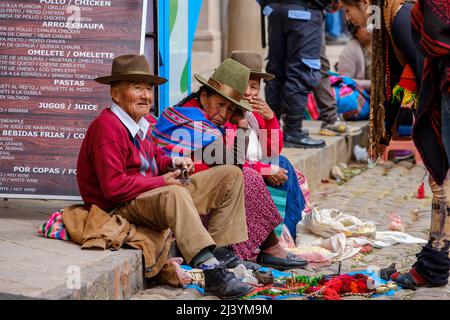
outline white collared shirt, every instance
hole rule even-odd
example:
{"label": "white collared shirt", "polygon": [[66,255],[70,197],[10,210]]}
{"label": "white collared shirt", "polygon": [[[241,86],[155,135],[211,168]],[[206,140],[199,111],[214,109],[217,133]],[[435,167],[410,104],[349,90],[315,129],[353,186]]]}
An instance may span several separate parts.
{"label": "white collared shirt", "polygon": [[113,102],[111,110],[120,120],[130,132],[133,138],[138,134],[143,141],[146,136],[150,125],[150,123],[142,116],[138,123],[137,123],[119,106]]}

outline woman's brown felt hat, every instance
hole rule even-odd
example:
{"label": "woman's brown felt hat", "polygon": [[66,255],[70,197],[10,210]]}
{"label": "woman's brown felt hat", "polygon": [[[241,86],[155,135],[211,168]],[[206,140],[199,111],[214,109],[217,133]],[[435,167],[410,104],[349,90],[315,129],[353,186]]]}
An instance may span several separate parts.
{"label": "woman's brown felt hat", "polygon": [[167,79],[157,76],[151,74],[150,70],[150,66],[145,56],[141,55],[132,54],[130,55],[124,55],[114,58],[112,65],[111,71],[111,75],[101,77],[94,79],[97,82],[103,84],[110,84],[116,81],[132,81],[139,82],[143,81],[153,86],[157,86],[165,83]]}
{"label": "woman's brown felt hat", "polygon": [[254,77],[263,79],[267,80],[271,80],[275,78],[275,75],[268,73],[262,72],[263,66],[262,58],[260,54],[256,52],[241,50],[236,50],[231,53],[230,58],[244,65],[250,69],[251,73],[250,78]]}

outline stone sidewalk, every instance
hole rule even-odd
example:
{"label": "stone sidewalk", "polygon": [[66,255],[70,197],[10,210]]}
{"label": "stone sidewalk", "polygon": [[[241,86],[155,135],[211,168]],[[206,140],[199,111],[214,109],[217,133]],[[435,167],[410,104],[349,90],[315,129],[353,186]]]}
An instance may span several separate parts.
{"label": "stone sidewalk", "polygon": [[[416,199],[417,189],[426,170],[422,165],[414,166],[410,163],[404,162],[395,165],[389,162],[377,166],[364,172],[341,186],[334,183],[324,183],[318,188],[312,191],[312,203],[322,208],[335,208],[364,220],[374,221],[379,231],[386,231],[390,223],[387,213],[395,213],[400,216],[405,227],[405,232],[419,238],[428,239],[430,218],[431,192],[426,180],[425,185],[426,199]],[[395,262],[399,271],[407,271],[415,261],[415,254],[420,251],[421,245],[415,244],[401,244],[381,249],[375,249],[369,254],[359,254],[343,261],[341,273],[366,269],[370,266],[384,268]],[[134,296],[133,299],[212,299],[216,297],[203,297],[193,289],[186,290],[176,289],[165,286],[158,286],[141,292]],[[441,299],[450,299],[450,285],[442,288],[424,288],[416,291],[402,290],[394,296],[389,297],[383,296],[376,298],[381,300],[426,299],[430,300]],[[312,275],[336,273],[338,268],[336,263],[316,271],[309,269],[295,271],[300,274]],[[348,297],[347,299],[362,299],[355,297]]]}
{"label": "stone sidewalk", "polygon": [[[416,193],[426,171],[423,165],[414,166],[408,162],[402,162],[396,165],[391,162],[387,162],[367,171],[360,175],[353,178],[349,182],[339,186],[332,183],[323,185],[318,189],[312,192],[312,201],[322,208],[335,208],[364,220],[374,221],[379,231],[387,230],[390,223],[387,213],[395,213],[400,216],[405,227],[405,232],[416,237],[428,240],[431,214],[431,191],[428,184],[428,176],[425,180],[425,199],[416,199]],[[356,271],[372,266],[383,268],[388,267],[391,263],[395,263],[399,271],[408,271],[416,259],[416,253],[420,252],[421,244],[399,244],[391,247],[380,249],[375,249],[369,254],[359,254],[354,258],[343,261],[342,272]],[[442,288],[423,288],[416,291],[402,290],[393,297],[381,297],[377,299],[450,299],[450,285]],[[327,271],[336,272],[337,266],[330,266]]]}

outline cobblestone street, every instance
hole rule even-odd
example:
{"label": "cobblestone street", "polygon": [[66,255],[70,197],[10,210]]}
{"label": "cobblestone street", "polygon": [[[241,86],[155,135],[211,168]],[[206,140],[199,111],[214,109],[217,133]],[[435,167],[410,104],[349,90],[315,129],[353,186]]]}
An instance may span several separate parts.
{"label": "cobblestone street", "polygon": [[[406,162],[395,164],[389,162],[377,166],[364,172],[340,186],[333,182],[327,183],[322,183],[320,187],[312,191],[311,202],[321,208],[335,208],[364,220],[375,221],[378,231],[387,231],[390,223],[388,213],[397,213],[401,218],[407,234],[427,240],[430,221],[431,192],[426,178],[425,183],[425,199],[416,199],[416,193],[425,171],[422,165],[414,166],[410,163]],[[341,272],[363,270],[370,266],[384,268],[395,262],[400,271],[408,270],[415,261],[415,254],[420,251],[421,245],[415,244],[399,244],[391,247],[380,249],[374,249],[370,254],[359,254],[343,261]],[[193,289],[180,290],[165,286],[158,286],[141,292],[134,296],[134,299],[215,299],[215,297],[203,297]],[[402,290],[395,295],[390,297],[382,296],[374,299],[450,299],[450,286],[440,288],[424,288],[416,291]],[[338,264],[334,263],[328,267],[314,271],[309,269],[303,270],[297,270],[299,274],[316,275],[320,273],[337,273]],[[348,297],[347,299],[358,299],[355,297]]]}

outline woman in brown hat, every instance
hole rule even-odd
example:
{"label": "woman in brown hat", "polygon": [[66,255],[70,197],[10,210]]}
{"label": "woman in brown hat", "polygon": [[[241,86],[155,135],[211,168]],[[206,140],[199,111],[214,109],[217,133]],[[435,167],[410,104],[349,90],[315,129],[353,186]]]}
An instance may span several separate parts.
{"label": "woman in brown hat", "polygon": [[[160,117],[153,131],[153,136],[161,147],[169,154],[190,154],[194,159],[196,172],[208,169],[212,166],[223,164],[234,164],[243,167],[247,150],[245,142],[248,136],[248,122],[244,116],[244,111],[252,111],[250,103],[242,98],[247,87],[250,74],[250,70],[241,64],[231,59],[226,59],[215,71],[213,75],[207,80],[196,73],[195,78],[203,85],[199,90],[186,98],[177,105],[166,109]],[[304,267],[307,263],[296,258],[280,248],[278,239],[274,232],[275,227],[281,223],[282,219],[272,200],[261,175],[256,171],[244,166],[243,170],[246,217],[249,240],[232,246],[233,252],[243,260],[255,261],[260,248],[259,258],[264,257],[264,264],[282,270]],[[224,248],[215,251],[216,256],[223,254],[224,259],[233,258],[233,253]],[[233,129],[226,132],[224,126],[229,120],[237,126],[237,135]],[[229,267],[235,266],[239,262],[235,259],[230,262]],[[207,215],[205,221],[207,225]]]}
{"label": "woman in brown hat", "polygon": [[[247,88],[244,94],[244,98],[249,102],[253,109],[253,112],[246,112],[245,116],[248,120],[249,126],[252,130],[249,141],[249,146],[250,152],[247,153],[247,160],[246,164],[260,173],[264,178],[267,184],[275,188],[286,191],[286,210],[284,218],[284,223],[287,227],[293,239],[296,240],[296,228],[297,224],[301,219],[302,212],[305,208],[305,201],[298,180],[296,172],[294,168],[288,159],[280,154],[283,147],[283,134],[277,119],[274,113],[266,102],[259,96],[262,79],[269,80],[275,79],[273,74],[262,72],[262,56],[258,53],[249,51],[237,50],[231,53],[230,58],[241,63],[251,70],[250,76]],[[236,129],[234,125],[228,123],[226,127]]]}

